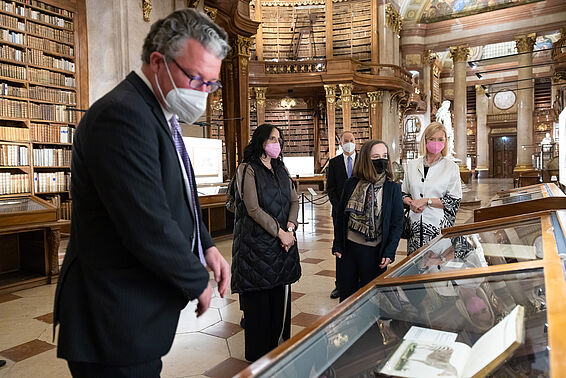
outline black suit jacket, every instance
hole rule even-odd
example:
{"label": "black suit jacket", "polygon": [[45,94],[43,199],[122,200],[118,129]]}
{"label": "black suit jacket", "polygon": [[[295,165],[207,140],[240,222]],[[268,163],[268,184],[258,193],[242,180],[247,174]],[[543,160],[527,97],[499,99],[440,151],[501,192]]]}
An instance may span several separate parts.
{"label": "black suit jacket", "polygon": [[[382,241],[379,245],[381,257],[389,257],[392,263],[395,258],[396,251],[402,234],[404,212],[403,207],[402,194],[400,185],[387,179],[384,183],[382,197]],[[345,247],[347,235],[347,230],[349,218],[349,213],[344,212],[347,204],[359,180],[357,177],[353,176],[346,181],[342,195],[336,213],[336,224],[334,228],[334,241],[332,250],[343,254],[348,252]]]}
{"label": "black suit jacket", "polygon": [[[198,297],[206,287],[209,277],[192,248],[194,218],[189,207],[180,166],[168,124],[153,93],[138,75],[131,73],[118,86],[91,106],[78,126],[73,145],[72,170],[72,188],[73,208],[70,240],[57,287],[54,312],[55,325],[60,324],[58,348],[58,356],[67,360],[120,365],[136,364],[161,357],[170,349],[181,311],[191,299]],[[201,238],[204,250],[214,245],[203,221],[200,222]]]}
{"label": "black suit jacket", "polygon": [[333,209],[332,208],[333,215],[334,215],[340,200],[344,185],[344,184],[348,178],[346,168],[344,161],[344,155],[340,154],[329,161],[327,172],[327,193]]}

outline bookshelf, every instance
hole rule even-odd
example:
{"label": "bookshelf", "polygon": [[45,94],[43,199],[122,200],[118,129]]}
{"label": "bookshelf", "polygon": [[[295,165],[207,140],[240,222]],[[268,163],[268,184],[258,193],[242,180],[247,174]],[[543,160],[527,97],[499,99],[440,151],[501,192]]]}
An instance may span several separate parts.
{"label": "bookshelf", "polygon": [[333,13],[332,17],[333,27],[333,53],[334,57],[350,57],[365,62],[371,61],[371,11],[371,1],[367,0],[356,0],[358,1],[339,2],[333,4]]}
{"label": "bookshelf", "polygon": [[73,136],[81,114],[68,108],[85,108],[88,104],[88,79],[86,45],[86,6],[84,0],[0,0],[0,198],[16,195],[37,195],[58,207],[59,216],[64,219],[70,219],[71,200],[70,195],[70,167]]}

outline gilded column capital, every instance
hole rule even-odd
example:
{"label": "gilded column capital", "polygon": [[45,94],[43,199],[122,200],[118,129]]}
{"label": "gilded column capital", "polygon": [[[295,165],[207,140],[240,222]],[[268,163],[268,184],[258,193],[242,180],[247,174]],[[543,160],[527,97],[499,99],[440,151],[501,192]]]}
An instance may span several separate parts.
{"label": "gilded column capital", "polygon": [[383,97],[383,91],[374,91],[370,92],[367,92],[367,96],[369,97],[370,103],[375,104],[373,103],[381,102]]}
{"label": "gilded column capital", "polygon": [[[215,8],[209,7],[208,6],[204,6],[203,9],[204,11],[209,17],[214,22],[218,12],[219,11]],[[198,0],[197,3],[198,5]]]}
{"label": "gilded column capital", "polygon": [[339,86],[341,93],[341,97],[342,101],[347,102],[351,100],[352,91],[353,87],[353,84],[339,84]]}
{"label": "gilded column capital", "polygon": [[431,50],[428,50],[428,49],[424,51],[422,57],[422,64],[426,66],[430,66],[437,58],[435,53]]}
{"label": "gilded column capital", "polygon": [[532,52],[536,41],[536,33],[533,33],[529,34],[516,35],[515,40],[516,46],[518,53],[521,53]]}
{"label": "gilded column capital", "polygon": [[326,95],[327,102],[331,102],[330,103],[334,102],[335,97],[336,93],[336,86],[334,85],[324,85],[324,87]]}
{"label": "gilded column capital", "polygon": [[476,95],[485,95],[486,91],[484,89],[481,85],[475,85]]}
{"label": "gilded column capital", "polygon": [[254,87],[254,92],[255,90],[257,104],[258,106],[262,106],[265,105],[267,87]]}
{"label": "gilded column capital", "polygon": [[391,3],[386,3],[385,10],[386,26],[393,30],[395,33],[399,34],[402,28],[402,23],[403,23],[401,14],[393,7]]}
{"label": "gilded column capital", "polygon": [[201,0],[187,0],[186,3],[187,3],[187,7],[190,8],[196,8],[198,5],[200,1]]}
{"label": "gilded column capital", "polygon": [[450,47],[450,54],[452,59],[454,63],[459,62],[466,62],[470,54],[470,50],[468,46],[469,45],[461,45],[454,47]]}
{"label": "gilded column capital", "polygon": [[232,40],[232,44],[233,50],[235,55],[242,55],[248,57],[250,56],[250,47],[251,47],[253,43],[253,39],[252,38],[244,37],[240,35],[238,35]]}
{"label": "gilded column capital", "polygon": [[151,0],[143,0],[142,4],[143,20],[146,22],[150,22],[150,15],[152,8]]}

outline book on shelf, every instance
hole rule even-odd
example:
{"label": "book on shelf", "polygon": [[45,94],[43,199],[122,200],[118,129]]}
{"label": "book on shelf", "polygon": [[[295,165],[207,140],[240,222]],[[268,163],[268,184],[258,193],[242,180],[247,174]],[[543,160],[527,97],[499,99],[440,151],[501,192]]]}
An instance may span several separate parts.
{"label": "book on shelf", "polygon": [[0,147],[0,166],[15,166],[13,167],[21,166],[25,166],[29,165],[28,148],[27,146],[2,144]]}
{"label": "book on shelf", "polygon": [[50,172],[42,173],[34,172],[34,188],[36,193],[57,192],[68,191],[70,188],[70,179],[71,175],[70,172],[60,172]]}
{"label": "book on shelf", "polygon": [[8,127],[0,126],[0,140],[7,141],[29,141],[29,130],[26,128],[12,127]]}
{"label": "book on shelf", "polygon": [[487,375],[495,369],[519,347],[524,341],[525,336],[524,315],[524,306],[517,305],[508,315],[477,340],[472,347],[460,342],[456,342],[457,333],[441,331],[413,326],[407,331],[401,344],[381,368],[380,373],[400,377],[430,377],[434,376],[457,377],[482,377]]}
{"label": "book on shelf", "polygon": [[0,172],[0,195],[17,194],[29,192],[29,174],[13,174],[9,172]]}

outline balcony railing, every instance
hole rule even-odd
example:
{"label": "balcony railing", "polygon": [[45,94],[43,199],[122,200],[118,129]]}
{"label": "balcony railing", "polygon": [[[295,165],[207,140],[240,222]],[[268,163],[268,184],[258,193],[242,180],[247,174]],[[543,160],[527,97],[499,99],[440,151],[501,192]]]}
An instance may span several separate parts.
{"label": "balcony railing", "polygon": [[306,73],[313,73],[326,72],[327,68],[326,61],[292,61],[270,62],[265,61],[265,74],[283,74]]}

